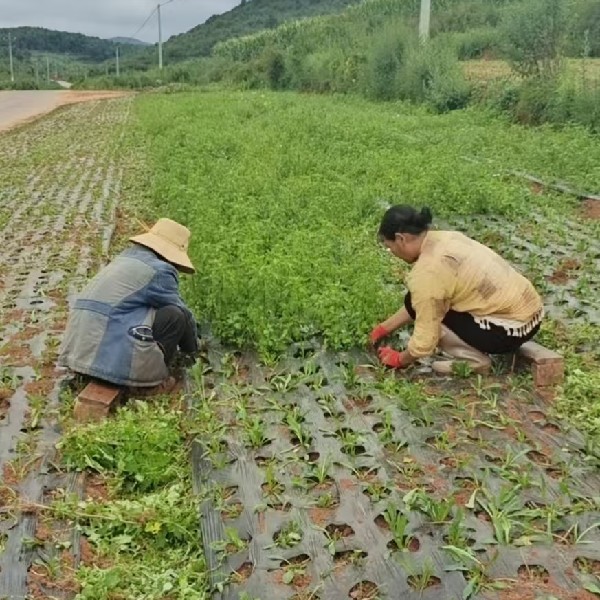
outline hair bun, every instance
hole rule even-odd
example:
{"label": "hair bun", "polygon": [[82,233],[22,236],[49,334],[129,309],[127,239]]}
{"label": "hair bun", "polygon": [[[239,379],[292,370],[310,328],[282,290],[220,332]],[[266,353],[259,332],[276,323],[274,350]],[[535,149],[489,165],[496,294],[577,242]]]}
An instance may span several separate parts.
{"label": "hair bun", "polygon": [[418,220],[420,225],[424,227],[428,226],[432,223],[433,217],[431,210],[427,207],[423,207],[420,212]]}

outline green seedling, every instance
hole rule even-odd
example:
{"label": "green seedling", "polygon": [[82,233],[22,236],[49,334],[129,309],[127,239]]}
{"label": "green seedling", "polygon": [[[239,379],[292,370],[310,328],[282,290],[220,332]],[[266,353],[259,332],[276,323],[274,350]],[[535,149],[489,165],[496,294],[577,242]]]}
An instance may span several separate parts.
{"label": "green seedling", "polygon": [[429,557],[423,561],[420,571],[411,563],[404,562],[403,565],[409,574],[407,581],[411,587],[421,593],[422,593],[431,586],[439,584],[440,580],[434,575],[435,571],[434,565],[431,559]]}
{"label": "green seedling", "polygon": [[406,505],[409,510],[418,510],[428,516],[433,522],[440,523],[448,521],[455,503],[452,498],[437,501],[422,490],[416,488],[407,493],[403,499]]}
{"label": "green seedling", "polygon": [[461,361],[453,361],[452,368],[452,372],[456,377],[464,379],[468,379],[472,376],[474,372],[472,368],[468,363]]}
{"label": "green seedling", "polygon": [[276,496],[282,493],[285,489],[283,485],[278,481],[277,476],[275,470],[275,464],[272,462],[267,465],[265,472],[265,482],[263,485],[263,489],[268,495],[272,496]]}
{"label": "green seedling", "polygon": [[336,504],[337,500],[332,492],[327,492],[319,496],[316,502],[316,506],[320,508],[330,508]]}
{"label": "green seedling", "polygon": [[459,508],[456,513],[448,529],[448,533],[445,539],[447,540],[448,544],[455,547],[464,548],[467,546],[467,541],[465,533],[466,531],[464,525],[464,512],[462,508]]}
{"label": "green seedling", "polygon": [[408,535],[407,530],[409,519],[395,504],[389,503],[383,514],[384,519],[390,529],[395,543],[400,550],[408,548],[408,547],[413,536]]}
{"label": "green seedling", "polygon": [[281,393],[287,393],[291,391],[296,388],[298,384],[294,377],[290,372],[286,375],[282,374],[276,375],[270,379],[269,383],[272,390]]}
{"label": "green seedling", "polygon": [[244,423],[244,428],[247,442],[250,447],[255,448],[259,448],[265,445],[269,441],[265,434],[265,423],[258,417],[254,417]]}
{"label": "green seedling", "polygon": [[225,528],[225,539],[223,540],[215,541],[212,546],[215,551],[229,554],[233,554],[245,549],[248,545],[248,541],[241,539],[237,531],[232,528]]}
{"label": "green seedling", "polygon": [[365,489],[365,493],[368,495],[372,502],[378,502],[388,497],[391,492],[389,488],[383,483],[379,481],[377,481],[368,484]]}
{"label": "green seedling", "polygon": [[313,481],[317,484],[323,484],[330,479],[329,474],[331,466],[331,462],[327,460],[321,463],[312,464],[309,473],[308,478]]}
{"label": "green seedling", "polygon": [[302,540],[302,536],[300,524],[295,521],[290,521],[278,532],[274,536],[276,546],[282,548],[292,548],[298,544]]}
{"label": "green seedling", "polygon": [[521,490],[516,485],[502,490],[497,498],[492,497],[488,490],[482,489],[485,498],[482,498],[480,493],[477,497],[478,503],[488,515],[491,521],[495,537],[499,544],[508,545],[517,537],[517,532],[522,528],[523,524],[522,518],[523,510],[520,504],[518,496]]}

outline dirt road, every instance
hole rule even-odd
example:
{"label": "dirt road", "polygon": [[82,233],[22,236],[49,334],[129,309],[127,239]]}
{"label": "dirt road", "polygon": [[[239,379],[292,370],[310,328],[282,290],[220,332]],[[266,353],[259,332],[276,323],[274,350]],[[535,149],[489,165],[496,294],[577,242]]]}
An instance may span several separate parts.
{"label": "dirt road", "polygon": [[31,90],[27,91],[0,91],[0,132],[32,120],[57,108],[62,105],[85,101],[112,98],[124,95],[124,92],[109,92],[58,90],[60,91],[40,90]]}

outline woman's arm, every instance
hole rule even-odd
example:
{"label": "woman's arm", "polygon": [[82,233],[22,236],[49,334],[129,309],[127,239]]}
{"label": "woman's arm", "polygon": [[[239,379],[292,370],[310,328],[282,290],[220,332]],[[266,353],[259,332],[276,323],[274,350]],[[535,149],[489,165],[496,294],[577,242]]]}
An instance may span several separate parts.
{"label": "woman's arm", "polygon": [[405,307],[403,307],[380,325],[385,328],[390,333],[414,321],[407,311]]}

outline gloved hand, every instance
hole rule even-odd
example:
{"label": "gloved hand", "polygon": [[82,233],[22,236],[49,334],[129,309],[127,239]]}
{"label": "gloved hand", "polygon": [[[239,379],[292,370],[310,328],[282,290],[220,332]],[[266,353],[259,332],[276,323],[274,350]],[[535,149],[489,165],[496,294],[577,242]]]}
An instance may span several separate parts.
{"label": "gloved hand", "polygon": [[379,324],[372,330],[369,337],[371,344],[375,345],[377,343],[386,336],[390,333],[383,325]]}
{"label": "gloved hand", "polygon": [[378,352],[379,358],[382,363],[386,366],[394,369],[403,368],[402,359],[401,353],[388,346],[380,348]]}

